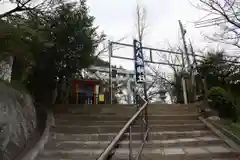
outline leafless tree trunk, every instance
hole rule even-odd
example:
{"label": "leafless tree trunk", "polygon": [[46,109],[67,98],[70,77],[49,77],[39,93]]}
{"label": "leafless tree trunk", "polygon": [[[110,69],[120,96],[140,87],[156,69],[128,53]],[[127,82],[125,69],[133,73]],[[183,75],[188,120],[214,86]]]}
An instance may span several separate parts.
{"label": "leafless tree trunk", "polygon": [[146,9],[138,4],[137,3],[136,12],[136,22],[137,34],[138,40],[142,43],[145,32],[148,26],[147,27],[146,17],[147,19],[147,14]]}
{"label": "leafless tree trunk", "polygon": [[193,47],[191,41],[190,42],[190,50],[193,60],[191,64],[190,65],[190,75],[191,79],[190,83],[191,82],[190,84],[191,88],[190,86],[190,91],[192,96],[190,97],[190,101],[191,99],[194,103],[196,100],[196,82],[195,73],[197,65],[197,63],[195,53],[193,49]]}
{"label": "leafless tree trunk", "polygon": [[[145,34],[148,27],[147,22],[147,13],[146,8],[145,8],[139,4],[137,4],[136,9],[136,24],[137,38],[139,42],[143,43],[144,37]],[[146,91],[148,95],[148,100],[151,100],[154,96],[158,94],[158,91],[151,90],[154,88],[158,85],[159,80],[159,76],[155,75],[150,75],[151,79],[152,83],[148,84],[147,82],[146,85]],[[148,65],[148,67],[152,68],[150,64],[145,63],[145,69]],[[149,76],[149,75],[146,75],[146,79]],[[146,55],[144,55],[144,58],[146,58]],[[157,73],[156,71],[155,73]]]}
{"label": "leafless tree trunk", "polygon": [[[147,77],[151,77],[151,79],[152,83],[147,86],[147,92],[149,97],[148,98],[150,99],[159,94],[159,90],[161,90],[163,86],[169,92],[172,102],[175,101],[172,99],[174,99],[173,95],[170,90],[169,91],[172,82],[170,80],[163,76],[161,74],[155,67],[148,63],[144,63],[146,64],[144,65],[150,69],[149,72],[154,73],[151,75],[146,75]],[[137,37],[140,42],[143,42],[146,31],[148,26],[146,21],[147,15],[146,9],[138,4],[137,3],[136,12],[136,23]],[[174,73],[178,72],[178,68],[170,64],[173,64],[180,60],[177,55],[174,59],[171,55],[165,59],[169,64],[170,66],[174,71]]]}
{"label": "leafless tree trunk", "polygon": [[[109,45],[107,41],[106,40],[102,41],[102,43],[98,46],[101,46],[97,52],[95,56],[95,60],[101,57],[101,55],[107,52],[108,52],[108,50],[109,46],[107,45]],[[113,46],[113,51],[115,51],[123,47],[124,46]],[[115,42],[120,42],[126,39],[127,37],[128,36],[124,36],[122,37]]]}
{"label": "leafless tree trunk", "polygon": [[[180,64],[181,62],[181,60],[180,55],[173,54],[169,54],[169,56],[162,56],[163,60],[168,63],[168,64],[173,71],[173,75],[174,75],[178,74],[181,70],[182,68],[178,66],[176,66],[176,64]],[[170,79],[165,77],[159,76],[161,74],[157,73],[155,74],[158,75],[159,78],[163,81],[164,85],[168,91],[168,92],[170,96],[171,102],[174,103],[174,99],[177,99],[175,98],[173,82],[176,80],[174,79]],[[175,51],[182,52],[181,48],[180,47],[174,48],[170,46],[169,49],[171,51]],[[161,56],[160,54],[157,55]],[[175,78],[174,76],[173,78]]]}

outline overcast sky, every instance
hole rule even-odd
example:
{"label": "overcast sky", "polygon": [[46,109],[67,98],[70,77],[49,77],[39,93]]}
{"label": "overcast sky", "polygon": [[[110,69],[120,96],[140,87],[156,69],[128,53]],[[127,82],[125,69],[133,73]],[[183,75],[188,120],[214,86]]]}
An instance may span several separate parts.
{"label": "overcast sky", "polygon": [[[200,15],[201,12],[193,7],[191,5],[188,0],[144,0],[141,1],[138,1],[147,11],[147,21],[148,27],[146,35],[144,39],[146,45],[155,46],[155,47],[159,44],[163,44],[168,41],[172,43],[176,43],[178,38],[178,20],[181,20],[184,25],[189,29],[189,33],[194,35],[197,39],[196,41],[202,40],[198,31],[194,33],[193,28],[193,24],[190,22],[199,19],[203,14]],[[137,0],[87,0],[90,7],[91,14],[96,17],[95,23],[99,25],[102,30],[111,38],[109,39],[117,40],[127,34],[131,39],[135,34],[136,5]]]}
{"label": "overcast sky", "polygon": [[[147,11],[147,21],[148,27],[146,33],[144,37],[144,41],[143,45],[145,46],[162,49],[168,49],[168,44],[175,45],[181,45],[182,48],[182,43],[180,40],[180,34],[179,29],[178,20],[181,20],[184,26],[187,31],[187,39],[190,38],[193,43],[193,46],[195,50],[207,48],[210,49],[223,48],[228,49],[230,47],[222,44],[214,43],[209,43],[209,41],[205,39],[203,35],[212,35],[218,28],[216,27],[199,29],[195,28],[193,22],[199,20],[207,14],[191,5],[190,0],[143,0],[139,2]],[[109,39],[113,41],[120,39],[125,36],[128,38],[122,41],[125,43],[132,43],[133,38],[136,37],[136,29],[135,25],[136,21],[136,0],[87,0],[90,7],[91,14],[96,17],[95,24],[99,26],[99,31],[103,31],[107,34]],[[128,61],[117,59],[112,58],[112,63],[123,66],[125,68],[130,69],[134,69],[134,64],[132,61]],[[133,51],[132,47],[127,49],[123,48],[117,51],[114,51],[114,55],[129,57],[133,56]],[[172,75],[172,71],[169,66],[160,65],[159,71],[167,73],[164,75]],[[107,60],[107,56],[103,57]],[[198,0],[193,0],[194,3]]]}
{"label": "overcast sky", "polygon": [[[189,0],[143,0],[139,1],[135,0],[88,0],[87,2],[90,8],[91,14],[96,17],[95,24],[99,26],[99,31],[103,31],[107,34],[109,39],[115,41],[122,38],[122,37],[126,36],[128,37],[121,42],[128,43],[132,43],[132,39],[136,36],[136,29],[135,25],[136,17],[136,6],[137,2],[143,7],[147,10],[147,21],[148,27],[146,33],[144,37],[144,46],[162,49],[167,49],[168,44],[175,45],[182,45],[180,38],[180,34],[179,29],[178,20],[181,20],[184,26],[187,31],[187,38],[190,38],[193,44],[195,50],[206,48],[211,48],[216,49],[216,47],[220,48],[224,48],[229,49],[225,45],[214,43],[209,43],[209,41],[205,39],[203,35],[209,35],[213,34],[216,28],[205,28],[199,29],[195,28],[193,22],[198,20],[206,15],[206,13],[192,6]],[[128,56],[128,57],[132,55],[132,49],[131,48],[127,49],[123,49],[113,52],[119,56]],[[126,61],[122,61],[113,58],[113,63],[118,65],[122,65],[126,68],[133,68],[133,63]],[[196,4],[196,1],[192,1]]]}
{"label": "overcast sky", "polygon": [[[144,39],[144,46],[162,49],[167,49],[169,43],[173,46],[178,45],[182,45],[180,38],[179,28],[178,24],[178,20],[181,20],[184,26],[187,31],[187,38],[190,38],[193,44],[195,50],[206,48],[216,48],[216,46],[227,49],[230,48],[221,44],[211,43],[202,36],[204,34],[209,35],[213,34],[216,28],[207,28],[199,29],[195,28],[193,22],[198,20],[207,14],[197,9],[191,5],[190,1],[194,2],[196,5],[196,0],[86,0],[90,8],[90,14],[96,17],[95,21],[95,25],[99,26],[99,32],[103,31],[107,35],[109,40],[116,41],[126,36],[127,38],[122,41],[124,43],[128,43],[132,44],[133,37],[136,37],[136,29],[135,25],[136,17],[136,4],[138,3],[147,10],[147,23],[148,27],[145,34]],[[123,48],[113,53],[118,55],[131,57],[133,53],[133,48]],[[113,59],[113,63],[124,67],[133,69],[133,63],[128,61],[122,61]],[[8,10],[11,6],[5,3],[6,4],[0,4],[0,13]]]}

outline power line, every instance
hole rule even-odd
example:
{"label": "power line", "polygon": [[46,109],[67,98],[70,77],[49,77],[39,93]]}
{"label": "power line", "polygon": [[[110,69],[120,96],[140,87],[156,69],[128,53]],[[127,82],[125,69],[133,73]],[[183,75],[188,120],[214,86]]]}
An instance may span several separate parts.
{"label": "power line", "polygon": [[213,26],[221,24],[226,23],[226,20],[224,19],[220,19],[218,20],[214,20],[207,22],[199,23],[195,24],[196,29],[197,28],[201,28]]}
{"label": "power line", "polygon": [[213,18],[209,19],[196,22],[194,23],[197,25],[199,25],[203,23],[207,23],[215,21],[223,20],[225,18],[221,17],[215,17],[217,18]]}
{"label": "power line", "polygon": [[[195,27],[197,28],[201,28],[213,26],[221,24],[226,23],[226,19],[223,17],[217,17],[209,19],[196,22],[195,23]],[[229,18],[233,18],[237,15],[228,15]]]}
{"label": "power line", "polygon": [[196,26],[194,27],[197,28],[203,28],[215,26],[225,23],[227,22],[214,22],[216,23],[212,22],[214,23],[207,24]]}
{"label": "power line", "polygon": [[[217,21],[225,20],[227,18],[223,17],[219,16],[221,17],[217,17],[209,19],[196,22],[195,24],[207,23]],[[233,14],[234,15],[227,15],[228,18],[233,18],[237,16]]]}

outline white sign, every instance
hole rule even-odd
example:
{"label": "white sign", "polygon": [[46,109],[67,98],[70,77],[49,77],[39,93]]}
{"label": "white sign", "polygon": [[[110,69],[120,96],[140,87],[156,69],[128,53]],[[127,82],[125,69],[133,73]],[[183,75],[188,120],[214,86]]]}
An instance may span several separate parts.
{"label": "white sign", "polygon": [[145,82],[146,77],[145,79],[144,61],[144,58],[142,50],[142,46],[141,43],[136,40],[134,40],[134,50],[135,64],[136,80],[137,83],[141,83]]}

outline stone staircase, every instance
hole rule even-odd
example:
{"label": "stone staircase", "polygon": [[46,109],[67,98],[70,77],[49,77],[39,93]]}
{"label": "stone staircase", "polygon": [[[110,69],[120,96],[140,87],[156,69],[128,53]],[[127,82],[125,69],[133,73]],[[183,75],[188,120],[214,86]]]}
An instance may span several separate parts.
{"label": "stone staircase", "polygon": [[[160,160],[164,159],[173,160],[211,160],[215,159],[222,160],[237,160],[237,152],[231,148],[222,140],[209,129],[198,118],[198,114],[195,107],[190,105],[168,105],[162,104],[158,105],[154,104],[150,104],[148,107],[150,131],[149,136],[149,141],[146,142],[141,157],[142,160]],[[123,126],[136,111],[136,108],[130,105],[88,105],[83,108],[76,106],[71,106],[71,109],[62,113],[55,113],[55,126],[51,130],[52,135],[49,140],[44,149],[35,160],[95,160],[108,145],[110,142],[117,134]],[[127,160],[129,156],[129,140],[128,142],[129,136],[127,132],[124,137],[112,158],[112,160]],[[137,154],[139,146],[141,145],[141,138],[139,120],[137,120],[132,130],[133,134],[132,138],[133,154]]]}

